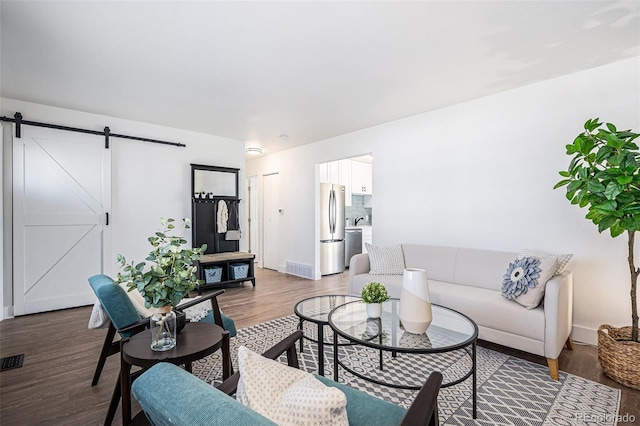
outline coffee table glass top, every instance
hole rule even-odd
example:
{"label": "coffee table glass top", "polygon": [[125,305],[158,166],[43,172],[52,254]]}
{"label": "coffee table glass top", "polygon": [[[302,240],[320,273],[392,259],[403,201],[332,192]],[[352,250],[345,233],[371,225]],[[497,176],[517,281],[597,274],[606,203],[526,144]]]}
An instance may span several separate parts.
{"label": "coffee table glass top", "polygon": [[450,309],[437,305],[432,305],[433,321],[425,333],[418,335],[406,332],[401,326],[398,315],[399,307],[399,299],[391,299],[383,304],[382,316],[378,319],[367,318],[366,305],[360,301],[347,303],[332,310],[329,319],[330,326],[344,337],[370,347],[408,352],[441,352],[464,347],[476,340],[478,333],[476,324],[466,316]]}
{"label": "coffee table glass top", "polygon": [[328,315],[336,307],[346,303],[361,300],[357,297],[344,295],[326,295],[324,296],[316,296],[303,300],[296,304],[294,310],[297,316],[307,321],[318,323],[328,323]]}

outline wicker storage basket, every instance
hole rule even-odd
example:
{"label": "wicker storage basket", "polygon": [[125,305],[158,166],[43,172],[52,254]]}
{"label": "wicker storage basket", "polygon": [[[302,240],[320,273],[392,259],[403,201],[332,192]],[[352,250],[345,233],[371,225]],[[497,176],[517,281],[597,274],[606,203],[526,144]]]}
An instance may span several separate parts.
{"label": "wicker storage basket", "polygon": [[[598,357],[605,374],[617,382],[633,389],[640,390],[640,343],[630,341],[631,337],[631,326],[619,328],[614,327],[605,324],[600,326],[598,330]],[[628,341],[617,341],[617,339],[626,340]]]}

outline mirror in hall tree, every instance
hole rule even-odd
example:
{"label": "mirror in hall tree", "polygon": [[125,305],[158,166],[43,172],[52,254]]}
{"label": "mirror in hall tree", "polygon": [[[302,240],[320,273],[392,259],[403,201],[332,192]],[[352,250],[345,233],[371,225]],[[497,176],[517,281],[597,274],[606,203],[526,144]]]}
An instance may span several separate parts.
{"label": "mirror in hall tree", "polygon": [[238,197],[238,173],[239,169],[214,166],[198,165],[192,163],[192,193],[195,198]]}

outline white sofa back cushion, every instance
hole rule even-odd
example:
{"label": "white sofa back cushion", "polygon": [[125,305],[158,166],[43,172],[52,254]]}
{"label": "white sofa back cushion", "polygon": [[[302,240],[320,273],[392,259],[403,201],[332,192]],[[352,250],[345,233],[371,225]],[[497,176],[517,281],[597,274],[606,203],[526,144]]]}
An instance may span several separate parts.
{"label": "white sofa back cushion", "polygon": [[503,276],[509,265],[517,256],[518,252],[506,252],[476,249],[460,248],[458,252],[454,278],[451,282],[458,284],[485,288],[498,291],[501,291],[502,287]]}
{"label": "white sofa back cushion", "polygon": [[419,268],[427,270],[427,278],[445,282],[454,282],[456,259],[458,248],[435,246],[416,244],[402,244],[405,263],[406,268]]}

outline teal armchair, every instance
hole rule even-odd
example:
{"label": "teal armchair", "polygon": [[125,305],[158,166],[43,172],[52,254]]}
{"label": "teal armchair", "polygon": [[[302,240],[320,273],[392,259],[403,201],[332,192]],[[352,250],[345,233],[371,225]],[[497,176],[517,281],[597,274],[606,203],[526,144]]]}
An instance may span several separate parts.
{"label": "teal armchair", "polygon": [[[210,425],[227,425],[240,424],[244,426],[265,425],[275,425],[273,422],[240,403],[230,396],[235,393],[239,377],[239,371],[215,388],[173,364],[159,363],[143,373],[133,384],[132,391],[151,424],[156,426],[181,425],[199,426]],[[438,425],[437,398],[443,375],[435,371],[429,377],[419,392],[409,409],[395,405],[321,376],[315,376],[326,385],[338,388],[345,393],[347,400],[346,410],[350,425]],[[302,336],[302,331],[297,331],[262,355],[272,359],[278,359],[280,355],[286,352],[289,367],[298,368],[298,362],[295,344]]]}
{"label": "teal armchair", "polygon": [[[102,347],[91,385],[95,386],[98,382],[107,358],[120,352],[120,341],[113,341],[117,331],[122,339],[126,339],[148,327],[149,319],[141,316],[130,296],[121,286],[115,284],[114,280],[105,275],[95,275],[88,279],[90,285],[103,308],[110,320],[109,328]],[[235,322],[220,311],[216,297],[225,291],[219,290],[182,304],[174,310],[179,312],[203,302],[210,300],[212,310],[200,321],[216,324],[229,332],[230,337],[236,336]],[[112,420],[120,398],[119,380],[115,387],[107,417],[107,424]]]}

